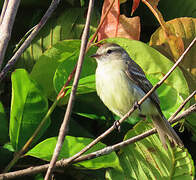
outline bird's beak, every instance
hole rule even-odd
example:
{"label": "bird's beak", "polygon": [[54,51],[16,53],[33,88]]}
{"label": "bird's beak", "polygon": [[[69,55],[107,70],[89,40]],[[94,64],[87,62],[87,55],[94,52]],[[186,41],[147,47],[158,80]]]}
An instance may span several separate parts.
{"label": "bird's beak", "polygon": [[101,56],[100,54],[94,54],[89,57],[96,58],[97,58]]}

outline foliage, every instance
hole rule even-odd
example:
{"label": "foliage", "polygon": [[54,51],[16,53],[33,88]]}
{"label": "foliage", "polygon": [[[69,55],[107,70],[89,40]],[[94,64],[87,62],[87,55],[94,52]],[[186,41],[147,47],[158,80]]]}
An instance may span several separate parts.
{"label": "foliage", "polygon": [[[46,116],[46,120],[33,141],[18,164],[22,166],[24,164],[36,165],[37,158],[42,162],[50,161],[55,147],[60,126],[63,119],[72,86],[73,78],[65,88],[66,92],[64,97],[60,100],[51,115],[47,117],[47,113],[51,111],[52,104],[57,102],[56,98],[76,65],[80,51],[81,37],[85,23],[88,1],[83,0],[77,1],[68,1],[64,0],[42,30],[23,54],[7,82],[1,82],[0,91],[0,143],[1,166],[3,170],[15,155],[13,154],[20,151]],[[174,63],[195,36],[196,28],[195,11],[196,5],[195,0],[185,1],[178,0],[172,1],[166,0],[154,1],[152,12],[160,13],[158,18],[166,29],[168,36],[155,22],[153,15],[141,1],[134,0],[133,10],[127,0],[122,0],[120,6],[116,0],[98,35],[98,39],[119,44],[129,53],[130,57],[142,67],[151,83],[155,85],[170,69]],[[78,172],[71,174],[72,178],[78,177],[90,180],[92,174],[92,179],[100,179],[104,177],[110,179],[193,179],[195,174],[194,167],[194,162],[196,158],[194,142],[184,132],[181,136],[187,149],[182,149],[170,146],[167,151],[163,148],[157,135],[153,135],[135,143],[122,148],[118,151],[90,160],[79,162],[70,167],[71,171]],[[97,46],[91,46],[85,56],[70,122],[68,135],[65,140],[60,154],[59,159],[71,157],[82,149],[103,132],[111,126],[114,120],[118,118],[109,111],[100,100],[96,93],[95,81],[96,61],[89,57],[97,51]],[[184,61],[161,86],[157,91],[160,98],[161,106],[164,114],[168,119],[195,88],[195,45]],[[16,23],[11,41],[6,57],[7,61],[13,52],[13,48],[20,39],[25,40],[24,32],[37,23],[43,14],[42,9],[47,9],[48,1],[38,2],[24,0],[20,8],[25,10],[25,18],[20,11],[16,19]],[[126,140],[152,128],[150,119],[139,122],[142,118],[135,119],[131,117],[122,125],[120,133],[114,132],[89,150],[86,154],[99,150],[107,146]],[[103,20],[103,16],[112,0],[106,0],[95,3],[95,7],[90,28],[90,37],[95,33],[99,20]],[[196,136],[195,114],[187,117],[185,123],[185,132],[190,129],[194,140]],[[193,98],[183,110],[196,102]],[[70,174],[65,169],[61,178]],[[32,18],[29,14],[33,9],[36,13]],[[142,17],[130,17],[131,12]],[[41,174],[37,174],[34,179],[42,179]],[[189,16],[189,18],[177,18],[182,16]],[[174,8],[181,7],[180,11]],[[102,16],[100,10],[103,6]],[[36,160],[32,162],[32,157]]]}

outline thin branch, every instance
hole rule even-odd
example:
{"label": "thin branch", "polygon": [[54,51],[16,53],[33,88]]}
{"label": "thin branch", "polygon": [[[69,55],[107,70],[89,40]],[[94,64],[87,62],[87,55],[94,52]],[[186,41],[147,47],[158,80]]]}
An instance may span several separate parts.
{"label": "thin branch", "polygon": [[[112,152],[120,149],[121,148],[136,142],[145,138],[151,135],[156,133],[157,132],[155,128],[152,129],[141,134],[133,137],[127,140],[116,144],[111,146],[108,146],[98,151],[85,155],[82,156],[74,160],[73,163],[77,163],[82,161],[91,159],[108,154]],[[171,125],[172,124],[186,117],[194,112],[196,112],[196,104],[194,104],[181,114],[175,117],[172,115],[173,118],[170,117],[170,120],[172,121]],[[63,165],[63,167],[67,165],[67,160],[65,159],[63,160],[59,160],[63,162],[61,162],[61,168]],[[176,114],[177,110],[175,113]]]}
{"label": "thin branch", "polygon": [[61,0],[52,0],[52,1],[48,9],[38,24],[37,24],[35,28],[24,42],[21,46],[16,52],[6,65],[3,69],[0,74],[0,82],[1,82],[9,71],[16,63],[18,59],[24,51],[30,44],[31,42],[41,29],[50,17],[51,15],[58,5],[60,1]]}
{"label": "thin branch", "polygon": [[[163,83],[174,70],[182,60],[184,57],[188,52],[194,44],[196,41],[196,36],[194,39],[178,60],[168,72],[151,90],[138,102],[138,105],[141,105],[155,90],[156,89]],[[70,158],[69,159],[67,163],[69,164],[70,163],[75,159],[82,155],[84,153],[96,144],[102,139],[112,132],[116,127],[115,122],[113,126],[112,126],[102,134],[94,140],[88,145],[79,152]],[[128,113],[123,116],[123,117],[117,122],[121,124],[124,120],[128,118],[137,108],[138,107],[133,106]]]}
{"label": "thin branch", "polygon": [[171,124],[175,123],[180,120],[190,115],[191,114],[196,112],[196,103],[195,103],[182,113],[177,116],[175,117],[177,118],[171,119],[170,118],[170,122]]}
{"label": "thin branch", "polygon": [[83,32],[81,45],[80,52],[77,65],[76,72],[73,84],[72,89],[68,103],[66,111],[63,122],[61,126],[59,134],[57,143],[48,169],[45,178],[45,180],[47,180],[51,179],[51,175],[55,165],[61,149],[62,145],[64,141],[65,136],[67,133],[69,121],[72,110],[73,104],[75,97],[78,84],[84,58],[88,41],[89,32],[91,16],[93,8],[94,2],[94,0],[90,0],[89,3],[88,10],[85,27]]}
{"label": "thin branch", "polygon": [[172,120],[182,109],[191,98],[196,94],[196,90],[192,92],[191,95],[190,94],[188,98],[186,98],[186,99],[180,106],[176,112],[168,119],[169,122],[171,118]]}
{"label": "thin branch", "polygon": [[5,54],[9,41],[11,37],[12,28],[14,23],[16,14],[20,3],[20,0],[11,0],[6,4],[6,1],[3,7],[4,8],[2,13],[1,16],[2,19],[0,20],[2,21],[0,25],[0,70],[4,59]]}
{"label": "thin branch", "polygon": [[[114,144],[116,145],[106,147],[98,151],[85,155],[82,156],[74,160],[73,163],[77,163],[83,161],[95,158],[100,156],[103,155],[109,154],[109,153],[122,147],[124,147],[130,144],[140,140],[156,132],[155,128],[154,128],[150,130],[132,138],[117,144]],[[31,175],[39,173],[44,172],[48,169],[49,165],[50,164],[46,164],[40,166],[32,167],[21,170],[16,171],[2,174],[0,174],[0,180],[5,179],[9,179],[22,177],[27,175]],[[182,113],[174,118],[171,123],[174,123],[186,117],[191,114],[191,113],[196,112],[196,104],[194,104]],[[68,165],[67,163],[67,159],[63,159],[59,161],[58,160],[55,166],[55,169],[64,167]],[[179,110],[180,109],[176,110],[179,111]],[[173,116],[174,115],[170,116],[173,117]]]}

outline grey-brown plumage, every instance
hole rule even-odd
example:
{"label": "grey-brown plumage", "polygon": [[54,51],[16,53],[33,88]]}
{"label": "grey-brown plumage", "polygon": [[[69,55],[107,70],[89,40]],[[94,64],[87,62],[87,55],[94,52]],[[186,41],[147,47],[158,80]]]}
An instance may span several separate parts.
{"label": "grey-brown plumage", "polygon": [[[151,115],[153,121],[152,121],[159,135],[161,141],[165,149],[166,148],[167,149],[166,141],[165,137],[168,137],[170,141],[171,142],[177,145],[182,146],[183,146],[183,144],[181,140],[174,130],[170,125],[170,124],[165,117],[162,112],[160,106],[160,102],[156,92],[153,92],[150,96],[151,101],[153,102],[159,113],[160,114]],[[149,80],[145,77],[145,73],[144,72],[138,64],[136,64],[130,57],[130,61],[127,62],[127,68],[126,72],[129,78],[133,81],[146,93],[148,93],[152,88],[153,87]]]}
{"label": "grey-brown plumage", "polygon": [[[101,99],[104,103],[112,112],[121,117],[125,115],[130,109],[133,104],[138,101],[153,87],[146,77],[144,72],[140,66],[130,58],[127,52],[123,48],[116,44],[106,43],[100,47],[95,55],[92,56],[96,58],[98,64],[96,72],[96,86],[97,92]],[[159,136],[164,148],[167,148],[166,141],[166,136],[173,143],[180,146],[183,146],[183,143],[162,113],[158,96],[154,91],[150,96],[141,106],[141,111],[138,113],[151,116],[154,125],[158,132]]]}

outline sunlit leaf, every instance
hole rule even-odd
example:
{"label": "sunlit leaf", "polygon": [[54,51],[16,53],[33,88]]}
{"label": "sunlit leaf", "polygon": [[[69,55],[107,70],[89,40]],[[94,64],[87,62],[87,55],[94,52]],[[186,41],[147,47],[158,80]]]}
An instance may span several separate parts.
{"label": "sunlit leaf", "polygon": [[[42,90],[40,88],[29,76],[27,72],[23,69],[17,69],[19,70],[15,70],[12,74],[12,97],[11,108],[10,127],[9,131],[10,137],[11,142],[15,150],[18,151],[26,142],[32,135],[35,130],[38,126],[48,110],[48,103],[47,99],[43,94]],[[45,124],[36,138],[35,137],[34,143],[36,142],[45,131],[49,125],[49,119]]]}
{"label": "sunlit leaf", "polygon": [[[81,150],[90,143],[94,139],[79,137],[66,136],[66,138],[63,145],[58,159],[67,158],[72,156]],[[110,154],[93,159],[77,163],[78,164],[75,165],[84,167],[90,169],[97,169],[102,168],[113,167],[119,169],[121,169],[119,165],[119,161],[117,156],[115,152],[110,153]],[[57,137],[53,137],[47,139],[40,143],[27,153],[26,155],[28,155],[39,158],[43,160],[50,161],[53,154],[53,152],[57,142]],[[102,143],[100,142],[94,146],[88,151],[84,154],[87,154],[101,149],[105,147],[106,146]]]}
{"label": "sunlit leaf", "polygon": [[[164,149],[159,138],[157,134],[156,135],[152,135],[146,138],[128,146],[122,148],[119,154],[120,163],[123,170],[120,175],[121,175],[121,179],[133,179],[137,180],[144,179],[142,180],[157,179],[161,180],[170,179],[183,179],[190,180],[194,178],[195,171],[193,161],[190,155],[186,149],[181,149],[177,147],[171,147],[168,143],[168,150]],[[152,128],[152,125],[145,121],[138,124],[134,129],[129,131],[125,137],[125,140],[135,136],[139,134]],[[120,172],[114,169],[110,169],[106,174],[108,178],[113,180],[117,179],[116,177]]]}
{"label": "sunlit leaf", "polygon": [[[38,82],[38,83],[43,89],[47,97],[54,100],[56,98],[57,94],[54,88],[53,83],[53,79],[57,68],[60,63],[61,62],[66,58],[73,55],[73,52],[78,51],[79,51],[80,45],[80,40],[64,40],[64,41],[57,43],[51,48],[46,51],[37,61],[33,68],[31,73],[31,77]],[[72,70],[71,68],[70,71]]]}
{"label": "sunlit leaf", "polygon": [[[96,51],[91,51],[87,53],[87,54],[84,61],[79,83],[77,91],[77,94],[83,94],[93,92],[95,92],[95,78],[94,73],[95,75],[96,62],[92,58],[88,57]],[[64,57],[62,53],[62,58],[66,59],[65,60],[59,64],[59,65],[55,73],[54,80],[54,85],[56,92],[60,92],[61,89],[67,80],[70,74],[73,70],[76,64],[78,59],[79,51],[75,51],[75,52],[73,55],[73,56],[68,57],[66,53]],[[70,83],[70,84],[67,88],[68,90],[66,94],[67,95],[70,93],[72,85],[72,83]]]}

